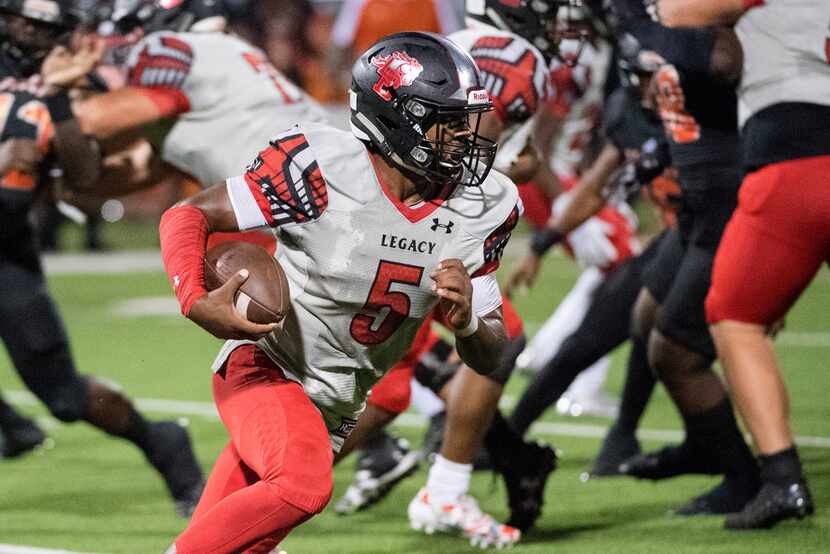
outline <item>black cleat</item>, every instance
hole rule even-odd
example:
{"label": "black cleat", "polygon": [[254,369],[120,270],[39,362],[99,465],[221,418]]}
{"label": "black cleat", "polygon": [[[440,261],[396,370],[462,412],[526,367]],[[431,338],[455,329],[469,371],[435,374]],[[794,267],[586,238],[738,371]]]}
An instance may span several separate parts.
{"label": "black cleat", "polygon": [[380,446],[362,451],[357,462],[355,476],[343,496],[334,506],[334,511],[342,516],[366,509],[383,499],[399,482],[416,471],[420,462],[420,453],[416,451],[409,451],[409,442],[402,438],[397,439],[385,433]]}
{"label": "black cleat", "polygon": [[10,459],[18,457],[34,449],[42,444],[46,440],[46,436],[33,420],[20,417],[14,424],[5,426],[2,430],[2,436],[0,436],[0,458]]}
{"label": "black cleat", "polygon": [[640,479],[660,480],[687,474],[701,474],[716,475],[722,473],[720,465],[715,458],[705,452],[701,452],[684,442],[680,445],[667,446],[656,452],[638,454],[619,465],[620,473]]}
{"label": "black cleat", "polygon": [[612,426],[604,439],[600,450],[591,468],[586,477],[591,478],[606,477],[624,475],[620,470],[620,465],[625,461],[641,453],[641,448],[635,434],[619,430],[616,426]]}
{"label": "black cleat", "polygon": [[177,423],[170,421],[150,423],[149,438],[150,446],[146,454],[149,461],[161,474],[174,501],[176,513],[181,517],[185,518],[190,517],[195,509],[205,484],[201,468],[195,457],[187,430]]}
{"label": "black cleat", "polygon": [[756,486],[748,488],[726,478],[722,482],[706,493],[693,499],[686,504],[674,510],[675,514],[681,516],[712,515],[718,515],[729,514],[741,511],[756,494],[758,490]]}
{"label": "black cleat", "polygon": [[540,515],[544,501],[544,494],[546,483],[550,475],[557,468],[557,456],[553,448],[536,443],[526,443],[524,447],[515,453],[510,462],[500,469],[507,488],[509,505],[511,512],[507,525],[518,529],[524,533],[533,526]]}
{"label": "black cleat", "polygon": [[739,512],[727,516],[725,523],[726,529],[739,530],[768,529],[784,519],[793,518],[802,519],[814,513],[814,505],[806,481],[800,480],[787,486],[783,486],[768,482],[764,483],[757,495]]}

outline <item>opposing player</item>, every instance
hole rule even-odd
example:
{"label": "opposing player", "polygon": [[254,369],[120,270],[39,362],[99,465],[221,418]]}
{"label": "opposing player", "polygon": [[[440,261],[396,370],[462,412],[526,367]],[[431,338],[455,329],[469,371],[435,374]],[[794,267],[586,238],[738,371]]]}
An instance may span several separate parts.
{"label": "opposing player", "polygon": [[[651,78],[662,60],[652,52],[643,51],[635,39],[629,36],[621,42],[620,68],[625,85],[610,95],[604,110],[604,133],[607,141],[593,165],[586,170],[572,191],[573,198],[566,210],[548,223],[549,231],[539,231],[532,241],[531,251],[514,269],[508,282],[508,290],[533,284],[540,267],[539,263],[548,245],[544,242],[546,233],[557,233],[563,238],[602,209],[610,198],[627,196],[643,185],[653,188],[651,180],[660,177],[669,162],[661,123],[648,94]],[[565,341],[554,355],[549,358],[523,393],[510,418],[511,426],[521,434],[571,387],[575,377],[630,336],[630,315],[643,281],[643,276],[656,257],[661,244],[670,236],[663,232],[640,256],[630,257],[610,272],[590,296],[584,317],[577,321],[573,332],[565,334]],[[628,363],[620,415],[608,434],[590,473],[595,476],[616,475],[621,462],[639,452],[639,444],[634,433],[654,386],[642,338],[634,336]]]}
{"label": "opposing player", "polygon": [[[301,125],[276,136],[242,175],[200,193],[164,214],[161,225],[161,244],[166,267],[186,315],[215,336],[238,339],[228,342],[215,362],[214,395],[221,417],[232,438],[217,462],[190,526],[169,550],[182,553],[271,547],[328,503],[332,487],[332,459],[353,426],[371,386],[405,353],[424,318],[438,305],[457,337],[458,352],[469,366],[485,374],[493,370],[505,337],[495,270],[520,211],[516,189],[506,177],[490,170],[496,145],[479,135],[479,118],[493,107],[473,60],[450,41],[432,34],[405,33],[388,37],[371,47],[355,64],[350,95],[352,135],[325,126]],[[234,289],[245,279],[244,271],[219,290],[207,294],[202,281],[206,238],[211,232],[266,227],[275,228],[281,244],[277,254],[289,280],[293,308],[282,329],[253,324],[237,316],[231,301]],[[433,231],[435,219],[445,226]]]}
{"label": "opposing player", "polygon": [[3,77],[0,99],[4,113],[1,141],[21,140],[21,157],[34,161],[31,171],[15,168],[4,172],[0,181],[0,291],[0,335],[23,382],[46,406],[54,417],[64,422],[84,421],[111,435],[128,440],[140,448],[149,462],[161,473],[181,515],[186,517],[193,509],[202,489],[202,473],[192,451],[187,431],[174,422],[147,422],[123,393],[95,377],[77,373],[71,354],[65,329],[47,289],[38,254],[35,237],[28,215],[36,188],[44,185],[43,176],[48,173],[47,155],[56,157],[68,185],[81,189],[90,188],[97,178],[98,156],[72,118],[68,96],[65,91],[52,87],[38,88],[41,63],[47,69],[84,66],[95,60],[94,53],[83,50],[73,56],[66,48],[67,41],[78,20],[69,3],[46,0],[36,2],[8,0],[0,3],[2,26],[0,33],[0,72]]}
{"label": "opposing player", "polygon": [[659,253],[658,271],[650,272],[635,308],[642,336],[648,336],[648,352],[650,364],[666,387],[682,415],[687,433],[683,445],[640,456],[622,465],[627,474],[654,480],[690,472],[725,473],[725,479],[713,489],[676,510],[683,515],[723,513],[740,510],[757,492],[759,485],[757,465],[739,429],[725,387],[710,365],[717,354],[706,324],[703,302],[709,288],[712,261],[725,226],[737,202],[737,191],[740,181],[736,88],[740,67],[725,61],[738,45],[733,33],[727,28],[669,30],[651,21],[641,0],[614,0],[612,4],[623,27],[638,39],[643,46],[660,54],[667,62],[655,75],[657,99],[682,193],[678,216],[679,240],[666,245]]}
{"label": "opposing player", "polygon": [[689,16],[660,1],[658,13],[674,25],[693,15],[706,22],[737,19],[743,13],[735,27],[743,48],[744,70],[739,91],[743,142],[744,178],[736,210],[727,227],[714,263],[711,289],[706,301],[707,315],[731,390],[758,449],[763,487],[741,512],[726,517],[727,529],[769,528],[785,518],[801,518],[813,513],[813,504],[789,424],[788,397],[775,354],[764,330],[787,313],[828,256],[828,214],[830,210],[825,180],[830,166],[830,56],[828,31],[830,5],[819,0],[799,2],[785,0],[768,2],[731,0],[718,3],[691,1]]}

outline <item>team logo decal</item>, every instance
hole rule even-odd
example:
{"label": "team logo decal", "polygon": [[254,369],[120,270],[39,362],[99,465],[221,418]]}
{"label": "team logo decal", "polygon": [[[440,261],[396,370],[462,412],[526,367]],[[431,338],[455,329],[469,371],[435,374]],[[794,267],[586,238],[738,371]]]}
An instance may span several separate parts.
{"label": "team logo decal", "polygon": [[404,86],[411,86],[422,72],[424,68],[416,59],[401,51],[396,51],[389,55],[376,57],[371,62],[376,68],[379,78],[372,88],[385,102],[393,99],[388,89],[396,90]]}

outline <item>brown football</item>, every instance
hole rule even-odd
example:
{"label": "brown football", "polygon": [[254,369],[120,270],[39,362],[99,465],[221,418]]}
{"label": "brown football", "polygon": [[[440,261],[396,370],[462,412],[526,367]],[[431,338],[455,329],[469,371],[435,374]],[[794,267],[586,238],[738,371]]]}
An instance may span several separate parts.
{"label": "brown football", "polygon": [[235,306],[240,315],[253,322],[264,324],[281,322],[290,308],[289,285],[283,270],[276,260],[264,249],[252,243],[236,241],[222,243],[210,249],[205,255],[205,286],[210,291],[217,289],[240,270],[246,268],[249,272],[249,277],[241,286],[235,299]]}

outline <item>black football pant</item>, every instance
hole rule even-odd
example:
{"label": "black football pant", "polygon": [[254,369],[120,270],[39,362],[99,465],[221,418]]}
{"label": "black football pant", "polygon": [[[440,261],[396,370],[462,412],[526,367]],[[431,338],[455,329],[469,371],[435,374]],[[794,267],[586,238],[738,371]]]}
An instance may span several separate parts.
{"label": "black football pant", "polygon": [[49,294],[34,245],[19,245],[12,251],[0,251],[0,336],[21,379],[36,397],[46,405],[53,416],[64,422],[72,422],[83,418],[86,403],[87,387],[85,380],[78,374],[71,356],[67,335],[56,307]]}
{"label": "black football pant", "polygon": [[642,276],[644,269],[654,257],[669,233],[665,232],[651,242],[642,254],[631,258],[607,275],[606,279],[595,291],[588,311],[577,329],[564,341],[554,357],[538,372],[523,394],[509,419],[512,427],[520,434],[524,434],[532,423],[560,398],[580,373],[628,339],[630,335],[631,312],[643,283]]}

